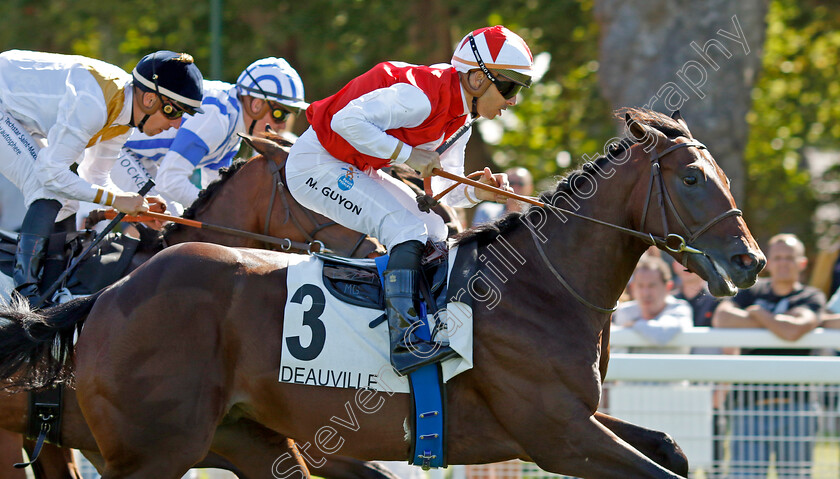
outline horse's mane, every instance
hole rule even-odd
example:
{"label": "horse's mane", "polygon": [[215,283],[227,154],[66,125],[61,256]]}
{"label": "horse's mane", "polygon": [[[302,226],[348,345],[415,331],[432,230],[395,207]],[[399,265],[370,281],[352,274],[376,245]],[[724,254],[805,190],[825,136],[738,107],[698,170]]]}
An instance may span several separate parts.
{"label": "horse's mane", "polygon": [[[554,189],[540,194],[540,200],[545,203],[550,203],[553,198],[557,198],[559,193],[571,194],[573,187],[577,187],[584,174],[588,174],[596,168],[603,171],[612,158],[622,154],[637,141],[632,138],[624,138],[618,142],[610,144],[606,156],[601,156],[590,162],[584,163],[580,169],[572,171],[558,181]],[[480,225],[465,231],[454,238],[457,243],[465,243],[476,240],[481,247],[495,240],[498,235],[506,233],[515,229],[522,223],[521,219],[522,213],[512,212],[493,222]],[[639,123],[655,128],[670,138],[675,138],[680,136],[691,137],[690,133],[684,125],[665,115],[654,111],[640,108],[621,108],[614,113],[616,118],[624,118],[627,113]]]}

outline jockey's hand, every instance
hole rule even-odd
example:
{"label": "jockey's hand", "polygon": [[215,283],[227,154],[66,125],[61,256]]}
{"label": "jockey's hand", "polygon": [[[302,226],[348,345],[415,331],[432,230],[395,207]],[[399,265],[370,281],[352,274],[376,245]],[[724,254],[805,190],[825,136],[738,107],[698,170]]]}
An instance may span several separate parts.
{"label": "jockey's hand", "polygon": [[413,148],[411,153],[405,164],[418,172],[424,178],[431,176],[433,168],[442,168],[440,161],[440,155],[434,151],[430,151],[417,148]]}
{"label": "jockey's hand", "polygon": [[[501,173],[493,174],[489,168],[485,167],[482,175],[478,181],[485,184],[499,188],[510,193],[514,193],[514,190],[510,187],[507,173]],[[493,201],[499,203],[505,203],[509,197],[478,188],[476,188],[475,192],[477,199],[484,201]]]}
{"label": "jockey's hand", "polygon": [[117,194],[112,206],[117,210],[130,215],[136,215],[148,211],[149,206],[144,197],[136,193],[120,193]]}
{"label": "jockey's hand", "polygon": [[147,196],[146,199],[149,205],[149,211],[157,213],[165,213],[167,208],[166,202],[163,197],[159,196]]}

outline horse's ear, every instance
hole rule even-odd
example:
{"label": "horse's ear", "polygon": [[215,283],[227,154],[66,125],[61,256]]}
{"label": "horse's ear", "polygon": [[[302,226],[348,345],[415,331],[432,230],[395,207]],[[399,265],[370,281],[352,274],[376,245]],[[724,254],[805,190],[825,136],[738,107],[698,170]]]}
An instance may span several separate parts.
{"label": "horse's ear", "polygon": [[689,131],[687,124],[680,114],[680,110],[676,110],[671,114],[671,118],[681,125],[682,125],[685,130]]}
{"label": "horse's ear", "polygon": [[632,137],[638,142],[643,142],[644,138],[650,136],[650,135],[646,126],[641,124],[632,118],[630,114],[626,112],[625,117],[625,121],[627,130]]}
{"label": "horse's ear", "polygon": [[256,153],[262,155],[267,159],[273,161],[282,167],[287,157],[287,152],[282,147],[283,145],[272,139],[259,137],[255,137],[242,134],[238,135],[251,146]]}
{"label": "horse's ear", "polygon": [[237,135],[243,139],[249,146],[255,150],[256,150],[256,148],[254,144],[254,137],[241,133],[237,133]]}
{"label": "horse's ear", "polygon": [[[662,140],[667,141],[666,136],[658,130],[647,125],[641,123],[632,118],[628,112],[625,116],[625,121],[628,133],[639,143],[649,146],[655,146]],[[649,152],[649,147],[645,149]]]}

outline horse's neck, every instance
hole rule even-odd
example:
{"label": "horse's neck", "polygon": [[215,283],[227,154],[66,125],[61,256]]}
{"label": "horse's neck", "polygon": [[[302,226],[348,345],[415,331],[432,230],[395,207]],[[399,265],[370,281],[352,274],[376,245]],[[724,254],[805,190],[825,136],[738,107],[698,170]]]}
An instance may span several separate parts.
{"label": "horse's neck", "polygon": [[[556,269],[573,278],[567,280],[577,293],[590,302],[602,308],[612,308],[625,289],[636,263],[646,248],[641,241],[615,228],[594,223],[583,219],[570,217],[565,223],[554,221],[550,226],[549,241],[543,249]],[[593,197],[581,202],[579,214],[625,228],[636,229],[626,207],[632,191],[629,180],[620,182],[616,179],[600,180],[598,191]],[[555,280],[553,272],[548,281]]]}
{"label": "horse's neck", "polygon": [[[584,311],[594,312],[574,298],[575,293],[588,302],[600,308],[612,308],[624,290],[637,261],[645,249],[645,245],[640,241],[618,230],[565,214],[565,221],[551,213],[547,213],[547,221],[535,236],[528,227],[517,228],[510,236],[513,249],[521,252],[523,274],[528,275],[532,286],[547,298],[563,295]],[[575,213],[626,228],[635,228],[625,205],[633,189],[630,181],[606,180],[600,179],[599,190],[589,199],[576,201],[581,206]],[[488,245],[485,257],[492,257],[492,245]],[[560,201],[557,206],[570,209],[564,202]],[[570,287],[562,285],[564,280]]]}
{"label": "horse's neck", "polygon": [[[260,229],[259,211],[263,211],[250,199],[253,192],[259,189],[255,184],[248,181],[246,168],[252,168],[260,165],[246,165],[214,192],[212,198],[196,212],[193,219],[199,222],[257,233],[264,233]],[[260,247],[259,243],[253,240],[219,232],[187,226],[182,226],[177,230],[165,237],[166,246],[186,242],[206,242],[235,247]]]}

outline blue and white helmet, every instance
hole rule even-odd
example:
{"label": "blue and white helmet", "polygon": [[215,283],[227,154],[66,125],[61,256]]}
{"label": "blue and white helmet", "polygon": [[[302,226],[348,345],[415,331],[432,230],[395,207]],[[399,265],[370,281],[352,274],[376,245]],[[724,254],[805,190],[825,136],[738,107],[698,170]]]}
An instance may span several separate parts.
{"label": "blue and white helmet", "polygon": [[304,110],[310,105],[304,101],[304,85],[298,73],[289,64],[284,58],[269,57],[255,61],[242,72],[236,82],[239,94],[277,102],[293,110]]}

